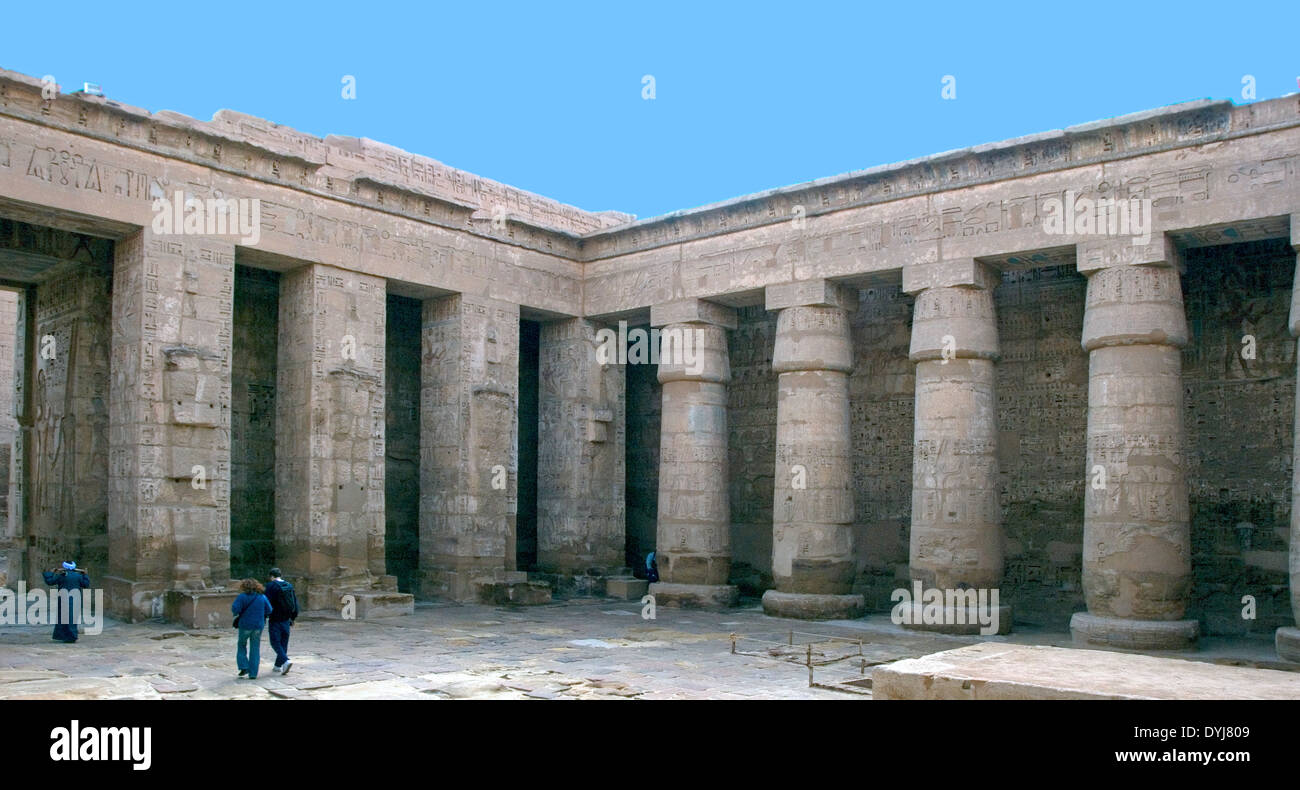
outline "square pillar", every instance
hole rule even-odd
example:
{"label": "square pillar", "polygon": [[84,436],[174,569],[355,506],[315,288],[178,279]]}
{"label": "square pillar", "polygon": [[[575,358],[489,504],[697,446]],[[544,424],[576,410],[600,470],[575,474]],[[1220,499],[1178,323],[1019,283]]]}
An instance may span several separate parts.
{"label": "square pillar", "polygon": [[522,582],[523,573],[515,573],[519,335],[519,305],[483,297],[460,294],[424,301],[422,309],[420,515],[420,567],[417,577],[421,596],[443,596],[462,601],[476,600],[483,582]]}
{"label": "square pillar", "polygon": [[116,244],[113,274],[109,410],[108,576],[105,580],[112,616],[134,621],[164,614],[164,593],[170,590],[199,591],[219,589],[229,584],[230,367],[234,253],[232,242],[207,237],[157,233],[147,227]]}
{"label": "square pillar", "polygon": [[606,575],[625,566],[625,368],[615,361],[603,364],[597,358],[597,345],[615,332],[584,319],[575,318],[544,324],[541,329],[540,350],[538,456],[538,565],[542,572],[560,574],[585,574],[594,568]]}
{"label": "square pillar", "polygon": [[382,279],[324,265],[310,264],[283,274],[280,284],[276,408],[276,560],[299,591],[300,605],[307,610],[336,610],[345,595],[396,594],[396,579],[385,574],[384,468],[386,283]]}

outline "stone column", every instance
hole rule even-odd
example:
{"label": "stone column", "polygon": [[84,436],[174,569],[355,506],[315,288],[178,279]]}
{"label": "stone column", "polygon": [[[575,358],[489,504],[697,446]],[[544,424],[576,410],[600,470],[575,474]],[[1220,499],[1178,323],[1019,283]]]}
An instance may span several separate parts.
{"label": "stone column", "polygon": [[527,584],[525,573],[516,571],[515,543],[517,504],[517,434],[519,349],[519,305],[467,294],[430,299],[423,302],[421,384],[420,548],[419,589],[422,596],[443,596],[466,602],[489,594],[488,590]]}
{"label": "stone column", "polygon": [[662,386],[662,403],[656,557],[660,581],[649,586],[657,605],[711,608],[734,606],[739,600],[738,588],[729,583],[731,558],[727,412],[727,384],[731,379],[726,331],[737,327],[735,310],[701,300],[690,299],[651,306],[651,326],[660,327],[658,378]]}
{"label": "stone column", "polygon": [[[996,615],[998,632],[1009,633],[1012,621],[1010,607],[999,603],[996,612],[980,611],[964,590],[975,590],[975,601],[992,601],[1002,582],[1004,564],[997,454],[998,433],[995,361],[1000,354],[993,292],[999,273],[971,259],[914,266],[904,270],[904,291],[916,295],[909,358],[916,363],[913,476],[909,561],[913,584],[920,582],[922,590],[935,589],[944,594],[943,622],[929,622],[913,615],[909,627],[947,632],[980,633],[981,619]],[[917,613],[924,601],[912,601]]]}
{"label": "stone column", "polygon": [[[619,363],[613,343],[606,349],[615,353],[603,363],[597,359],[598,326],[584,319],[574,318],[543,324],[540,335],[537,523],[538,565],[543,572],[560,575],[584,576],[594,569],[602,575],[620,572],[625,567],[625,434],[624,367]],[[607,340],[613,330],[604,329],[600,338]]]}
{"label": "stone column", "polygon": [[385,574],[384,464],[386,284],[382,279],[324,265],[312,264],[285,273],[281,279],[276,411],[276,561],[299,590],[300,606],[311,611],[339,610],[346,605],[344,596],[353,595],[359,617],[371,616],[375,604],[403,606],[394,578]]}
{"label": "stone column", "polygon": [[[1188,338],[1176,250],[1167,242],[1134,264],[1104,265],[1115,258],[1080,247],[1079,262],[1088,280],[1082,344],[1090,354],[1083,562],[1083,582],[1087,612],[1073,615],[1071,629],[1077,642],[1136,649],[1180,649],[1192,646],[1199,633],[1198,621],[1184,619],[1191,583],[1189,508],[1185,468],[1181,350]],[[1092,267],[1099,257],[1103,265]]]}
{"label": "stone column", "polygon": [[104,580],[112,615],[133,621],[164,615],[164,593],[170,589],[195,593],[229,585],[229,496],[230,366],[234,244],[220,239],[155,232],[147,227],[116,244],[113,272],[109,413],[108,576]]}
{"label": "stone column", "polygon": [[854,364],[849,315],[856,309],[857,291],[822,279],[767,287],[766,309],[779,311],[772,369],[779,374],[774,492],[773,575],[776,588],[763,594],[763,608],[768,615],[809,619],[852,618],[864,610],[864,597],[850,593],[857,568],[852,535],[853,515],[851,437],[847,378]]}
{"label": "stone column", "polygon": [[[1300,402],[1300,388],[1298,388],[1296,401],[1294,405],[1295,417],[1293,436],[1293,453],[1292,504],[1289,549],[1289,584],[1292,613],[1300,625],[1300,461]],[[1291,237],[1293,248],[1298,254],[1289,319],[1289,327],[1292,335],[1300,338],[1300,214],[1291,214]],[[1275,649],[1280,658],[1287,661],[1300,662],[1300,627],[1280,627],[1275,634]],[[1297,384],[1300,385],[1300,363],[1297,367]]]}

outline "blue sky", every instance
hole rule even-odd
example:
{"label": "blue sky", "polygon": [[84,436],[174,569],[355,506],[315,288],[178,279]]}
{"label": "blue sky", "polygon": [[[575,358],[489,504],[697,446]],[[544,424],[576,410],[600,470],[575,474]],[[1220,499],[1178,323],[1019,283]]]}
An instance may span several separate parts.
{"label": "blue sky", "polygon": [[[1085,13],[1078,2],[771,4],[656,3],[522,4],[490,0],[457,3],[313,2],[295,11],[268,0],[254,3],[120,5],[98,3],[20,4],[7,7],[0,66],[35,76],[53,75],[67,91],[86,81],[101,83],[108,97],[151,110],[170,109],[203,119],[224,107],[256,115],[314,134],[366,136],[590,210],[617,209],[645,217],[853,170],[1200,98],[1242,99],[1242,78],[1253,74],[1258,100],[1297,92],[1300,3],[1100,3]],[[356,100],[342,99],[343,75],[356,77]],[[956,99],[941,98],[944,75],[956,77]],[[644,75],[655,77],[655,99],[642,99]]]}

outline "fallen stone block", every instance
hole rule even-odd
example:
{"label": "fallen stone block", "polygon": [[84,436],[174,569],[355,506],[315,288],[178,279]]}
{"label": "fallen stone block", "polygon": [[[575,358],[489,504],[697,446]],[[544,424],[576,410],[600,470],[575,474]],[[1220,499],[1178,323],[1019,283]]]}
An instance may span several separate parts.
{"label": "fallen stone block", "polygon": [[1300,699],[1300,673],[1218,665],[1205,662],[1096,650],[984,643],[878,666],[872,671],[872,695],[877,699]]}
{"label": "fallen stone block", "polygon": [[649,582],[633,577],[614,577],[605,579],[605,593],[607,597],[623,600],[639,600],[648,593]]}

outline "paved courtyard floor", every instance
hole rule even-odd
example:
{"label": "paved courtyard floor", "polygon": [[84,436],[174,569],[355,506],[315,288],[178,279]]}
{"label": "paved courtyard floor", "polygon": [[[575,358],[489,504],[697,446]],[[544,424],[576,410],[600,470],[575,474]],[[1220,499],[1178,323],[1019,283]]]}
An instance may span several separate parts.
{"label": "paved courtyard floor", "polygon": [[[161,622],[130,624],[108,621],[99,635],[85,635],[74,646],[51,641],[50,627],[0,626],[0,699],[65,698],[190,698],[449,699],[454,698],[539,699],[869,699],[870,666],[968,645],[980,639],[906,631],[881,614],[858,620],[815,623],[767,617],[756,600],[722,613],[659,608],[653,620],[642,619],[640,603],[597,599],[575,599],[526,608],[430,603],[418,603],[414,616],[367,621],[302,618],[293,629],[290,654],[294,663],[290,675],[281,677],[269,669],[274,657],[263,632],[261,674],[255,681],[236,679],[234,630],[189,631]],[[1300,668],[1279,663],[1268,638],[1206,639],[1195,653],[1168,655],[1249,666]],[[1023,644],[1070,646],[1069,634],[1022,629],[1006,637],[987,637]],[[815,685],[809,685],[809,659]]]}

